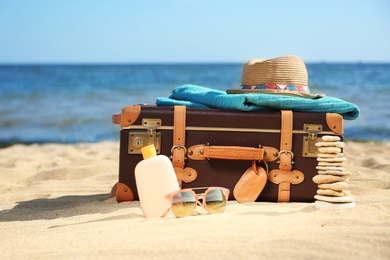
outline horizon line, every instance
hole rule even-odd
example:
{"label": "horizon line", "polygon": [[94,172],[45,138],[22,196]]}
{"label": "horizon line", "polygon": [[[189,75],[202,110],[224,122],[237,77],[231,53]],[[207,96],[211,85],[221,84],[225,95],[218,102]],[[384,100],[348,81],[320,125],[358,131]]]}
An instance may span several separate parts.
{"label": "horizon line", "polygon": [[[8,62],[4,62],[0,61],[0,66],[18,66],[51,65],[223,65],[244,64],[244,62],[236,61],[94,61],[96,62],[88,61],[42,61]],[[303,61],[307,64],[390,64],[390,61],[336,61],[325,60],[321,61]]]}

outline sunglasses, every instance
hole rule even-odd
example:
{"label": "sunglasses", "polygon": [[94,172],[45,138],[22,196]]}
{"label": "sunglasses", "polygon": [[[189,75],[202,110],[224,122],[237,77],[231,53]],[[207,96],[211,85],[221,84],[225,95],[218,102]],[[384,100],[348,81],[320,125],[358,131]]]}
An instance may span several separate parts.
{"label": "sunglasses", "polygon": [[[228,198],[229,194],[229,190],[225,188],[219,187],[211,187],[207,188],[203,187],[204,188],[196,188],[182,189],[171,193],[166,195],[166,197],[170,202],[171,207],[170,208],[176,217],[179,218],[189,216],[193,214],[196,210],[197,205],[203,207],[207,212],[215,214],[224,212]],[[195,193],[194,190],[206,190],[202,193]],[[163,215],[164,218],[169,211],[169,210],[169,208]]]}

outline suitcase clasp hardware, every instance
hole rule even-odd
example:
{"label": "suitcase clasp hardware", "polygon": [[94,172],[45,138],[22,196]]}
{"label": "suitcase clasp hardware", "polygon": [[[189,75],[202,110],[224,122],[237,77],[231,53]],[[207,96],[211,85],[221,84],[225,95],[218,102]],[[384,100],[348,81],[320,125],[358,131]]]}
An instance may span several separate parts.
{"label": "suitcase clasp hardware", "polygon": [[303,157],[307,157],[314,158],[318,156],[318,147],[315,146],[315,142],[316,143],[321,141],[321,137],[318,137],[318,133],[322,131],[322,125],[318,124],[304,124],[303,130],[308,133],[308,135],[303,137],[302,155]]}
{"label": "suitcase clasp hardware", "polygon": [[157,127],[162,126],[162,120],[160,119],[144,118],[142,121],[142,126],[146,127],[146,132],[134,131],[129,131],[128,152],[130,154],[142,154],[141,149],[142,148],[149,145],[154,145],[156,149],[157,154],[161,154],[161,133],[157,132]]}

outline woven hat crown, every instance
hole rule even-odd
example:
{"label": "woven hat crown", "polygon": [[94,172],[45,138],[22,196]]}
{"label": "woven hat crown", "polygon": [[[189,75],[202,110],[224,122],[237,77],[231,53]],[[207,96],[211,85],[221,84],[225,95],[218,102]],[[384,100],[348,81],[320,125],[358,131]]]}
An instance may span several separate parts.
{"label": "woven hat crown", "polygon": [[295,56],[285,56],[271,59],[254,59],[250,60],[244,64],[243,69],[242,77],[242,81],[241,85],[250,86],[261,84],[276,84],[289,85],[308,86],[308,76],[305,64],[299,57]]}

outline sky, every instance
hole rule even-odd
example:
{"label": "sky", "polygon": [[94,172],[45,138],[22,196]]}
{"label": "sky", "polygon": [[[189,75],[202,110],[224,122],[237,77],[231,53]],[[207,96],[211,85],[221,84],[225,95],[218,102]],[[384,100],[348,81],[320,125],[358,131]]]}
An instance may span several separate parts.
{"label": "sky", "polygon": [[390,62],[390,0],[384,0],[215,0],[95,0],[0,0],[0,64],[39,63],[134,63],[241,62],[254,58],[271,58],[286,55],[298,55],[306,62]]}

